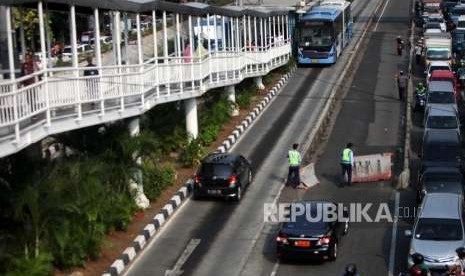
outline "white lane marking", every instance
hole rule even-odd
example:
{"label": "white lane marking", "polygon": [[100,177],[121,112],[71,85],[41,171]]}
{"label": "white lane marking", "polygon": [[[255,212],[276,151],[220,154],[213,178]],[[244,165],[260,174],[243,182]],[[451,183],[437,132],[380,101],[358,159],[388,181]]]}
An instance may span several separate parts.
{"label": "white lane marking", "polygon": [[395,193],[395,213],[394,217],[392,233],[391,244],[389,260],[389,265],[388,276],[393,276],[394,274],[395,255],[396,251],[397,228],[399,212],[399,208],[400,194],[397,190]]}
{"label": "white lane marking", "polygon": [[279,259],[275,264],[271,273],[270,276],[276,276],[277,274],[277,273],[279,266]]}
{"label": "white lane marking", "polygon": [[380,21],[381,17],[382,18],[385,11],[390,1],[391,0],[387,0],[381,13],[378,19],[374,29],[373,31],[377,31],[378,25]]}
{"label": "white lane marking", "polygon": [[[261,225],[259,228],[260,230],[256,232],[252,240],[252,244],[249,250],[245,256],[249,257],[251,253],[263,230],[265,226],[265,222],[263,219]],[[273,201],[272,206],[276,206],[282,192],[285,187],[284,183],[280,182],[279,182],[281,186],[276,196]],[[242,275],[247,263],[247,258],[243,258],[240,265],[241,269],[239,271],[237,275]],[[276,271],[279,266],[279,262],[278,261],[275,265],[276,267]]]}
{"label": "white lane marking", "polygon": [[146,249],[150,248],[156,241],[158,241],[160,236],[162,236],[164,232],[165,232],[169,225],[169,222],[175,220],[186,206],[187,206],[190,199],[190,196],[181,206],[176,209],[176,213],[175,211],[172,216],[167,219],[166,223],[161,226],[155,235],[156,236],[151,237],[147,243],[142,249],[136,256],[134,260],[127,266],[126,266],[125,270],[122,275],[125,276],[129,275],[133,275],[136,273],[131,273],[131,271],[138,268],[137,265],[141,259],[143,259],[149,250]]}
{"label": "white lane marking", "polygon": [[166,276],[175,276],[182,275],[183,271],[181,268],[183,267],[183,266],[187,261],[190,256],[194,251],[201,241],[200,239],[192,239],[186,247],[185,249],[177,261],[174,267],[170,270],[166,270],[165,275]]}

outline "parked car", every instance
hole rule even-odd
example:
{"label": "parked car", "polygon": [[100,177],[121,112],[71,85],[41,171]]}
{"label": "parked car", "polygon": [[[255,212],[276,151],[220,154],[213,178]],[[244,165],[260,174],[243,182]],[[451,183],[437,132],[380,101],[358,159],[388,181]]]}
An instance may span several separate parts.
{"label": "parked car", "polygon": [[[92,47],[88,44],[81,44],[77,46],[77,51],[78,55],[89,54],[93,52],[93,51]],[[63,61],[67,61],[71,60],[72,56],[72,46],[65,46],[63,50]]]}
{"label": "parked car", "polygon": [[433,32],[429,30],[438,30],[436,31],[432,31],[436,33],[441,32],[445,32],[445,30],[442,30],[440,23],[434,22],[426,22],[423,27],[424,32],[426,33],[430,33]]}
{"label": "parked car", "polygon": [[457,104],[456,99],[454,93],[454,89],[453,85],[449,82],[441,81],[430,81],[428,84],[427,95],[425,109],[425,114],[424,118],[428,118],[428,112],[433,108],[439,109],[450,106],[454,107],[457,111]]}
{"label": "parked car", "polygon": [[459,30],[455,29],[457,30],[452,31],[452,48],[453,52],[459,52],[465,50],[465,29]]}
{"label": "parked car", "polygon": [[432,129],[424,132],[422,150],[420,155],[421,159],[421,163],[420,176],[427,168],[434,167],[447,167],[462,169],[462,159],[461,140],[460,133],[453,129],[446,129],[442,130]]}
{"label": "parked car", "polygon": [[464,188],[465,182],[462,174],[458,168],[446,167],[432,167],[426,169],[423,173],[418,182],[417,189],[417,202],[420,203],[427,194],[432,193],[451,193],[458,194],[463,196],[464,192]]}
{"label": "parked car", "polygon": [[323,260],[336,260],[338,252],[338,245],[343,235],[347,234],[349,225],[348,221],[342,222],[339,221],[329,222],[321,215],[321,220],[314,220],[311,222],[307,219],[308,215],[307,212],[311,212],[310,217],[317,218],[318,209],[322,210],[324,205],[333,205],[337,213],[337,205],[328,201],[303,201],[298,203],[311,207],[306,209],[302,215],[295,215],[295,221],[282,223],[276,238],[278,258],[283,259],[293,258],[296,259],[311,259],[315,258]]}
{"label": "parked car", "polygon": [[459,30],[465,30],[465,15],[460,15],[457,23],[456,29]]}
{"label": "parked car", "polygon": [[441,61],[437,60],[435,61],[431,61],[425,71],[425,75],[428,82],[429,82],[429,80],[433,71],[438,70],[444,70],[452,72],[452,68],[451,67],[447,61]]}
{"label": "parked car", "polygon": [[412,230],[406,230],[405,235],[411,238],[410,249],[408,259],[408,267],[413,266],[413,261],[411,256],[416,253],[421,253],[424,257],[425,265],[434,270],[443,270],[456,263],[456,249],[465,245],[464,233],[463,212],[463,196],[452,193],[430,193],[425,196]]}
{"label": "parked car", "polygon": [[460,133],[460,124],[457,110],[453,106],[449,105],[446,105],[440,108],[432,107],[426,112],[427,116],[425,116],[425,130],[427,131],[433,129],[453,129]]}
{"label": "parked car", "polygon": [[444,32],[446,32],[446,23],[442,15],[438,14],[430,14],[426,19],[426,24],[431,23],[437,23],[440,25],[440,29]]}
{"label": "parked car", "polygon": [[456,75],[454,72],[447,70],[433,70],[431,74],[429,81],[442,81],[451,82],[453,86],[456,99],[459,99],[460,95],[458,92],[459,90],[459,85],[457,81]]}
{"label": "parked car", "polygon": [[194,178],[194,185],[193,194],[194,198],[198,198],[206,196],[223,197],[231,197],[238,201],[240,201],[245,188],[252,182],[253,178],[251,166],[249,161],[242,155],[219,153],[209,155],[203,159],[197,173]]}

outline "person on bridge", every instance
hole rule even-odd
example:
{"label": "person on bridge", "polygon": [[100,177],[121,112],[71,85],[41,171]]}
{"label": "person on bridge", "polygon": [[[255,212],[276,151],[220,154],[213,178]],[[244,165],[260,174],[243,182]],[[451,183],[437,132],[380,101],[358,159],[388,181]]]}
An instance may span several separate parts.
{"label": "person on bridge", "polygon": [[408,84],[408,77],[403,74],[405,73],[401,70],[400,69],[399,73],[396,78],[397,78],[398,93],[399,99],[399,100],[403,101]]}
{"label": "person on bridge", "polygon": [[344,179],[347,174],[347,184],[349,187],[352,183],[352,169],[354,165],[354,157],[353,150],[352,151],[353,144],[352,143],[348,143],[345,149],[343,149],[341,156],[341,161],[340,161],[342,168],[342,181],[340,182],[344,183]]}
{"label": "person on bridge", "polygon": [[357,272],[357,268],[355,264],[348,264],[345,269],[345,271],[343,275],[344,276],[360,276],[359,272],[358,274]]}
{"label": "person on bridge", "polygon": [[287,180],[286,185],[290,185],[295,188],[296,187],[300,184],[300,167],[302,159],[300,154],[297,149],[299,145],[296,143],[294,143],[291,150],[289,150],[288,155],[289,168]]}
{"label": "person on bridge", "polygon": [[464,247],[460,247],[456,249],[456,252],[459,259],[457,260],[455,265],[451,266],[448,271],[450,275],[464,276],[465,274],[465,249]]}

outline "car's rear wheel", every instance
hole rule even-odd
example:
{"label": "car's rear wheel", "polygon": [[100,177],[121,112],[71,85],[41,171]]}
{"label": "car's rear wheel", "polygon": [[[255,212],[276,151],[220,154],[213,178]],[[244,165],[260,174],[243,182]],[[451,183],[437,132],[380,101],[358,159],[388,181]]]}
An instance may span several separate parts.
{"label": "car's rear wheel", "polygon": [[335,261],[337,259],[338,253],[338,246],[337,242],[334,242],[329,259],[331,261]]}
{"label": "car's rear wheel", "polygon": [[242,191],[241,186],[238,186],[236,190],[236,193],[234,197],[234,200],[238,202],[241,200],[242,196]]}

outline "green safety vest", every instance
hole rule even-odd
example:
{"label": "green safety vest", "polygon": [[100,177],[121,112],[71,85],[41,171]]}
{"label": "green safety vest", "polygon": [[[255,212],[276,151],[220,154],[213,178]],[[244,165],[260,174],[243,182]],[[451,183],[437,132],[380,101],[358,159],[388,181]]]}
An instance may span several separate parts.
{"label": "green safety vest", "polygon": [[341,159],[341,163],[346,164],[352,164],[352,162],[350,154],[353,151],[349,148],[345,148],[342,153]]}
{"label": "green safety vest", "polygon": [[288,154],[289,160],[289,165],[292,166],[299,166],[301,161],[301,157],[299,152],[295,150],[290,150]]}

